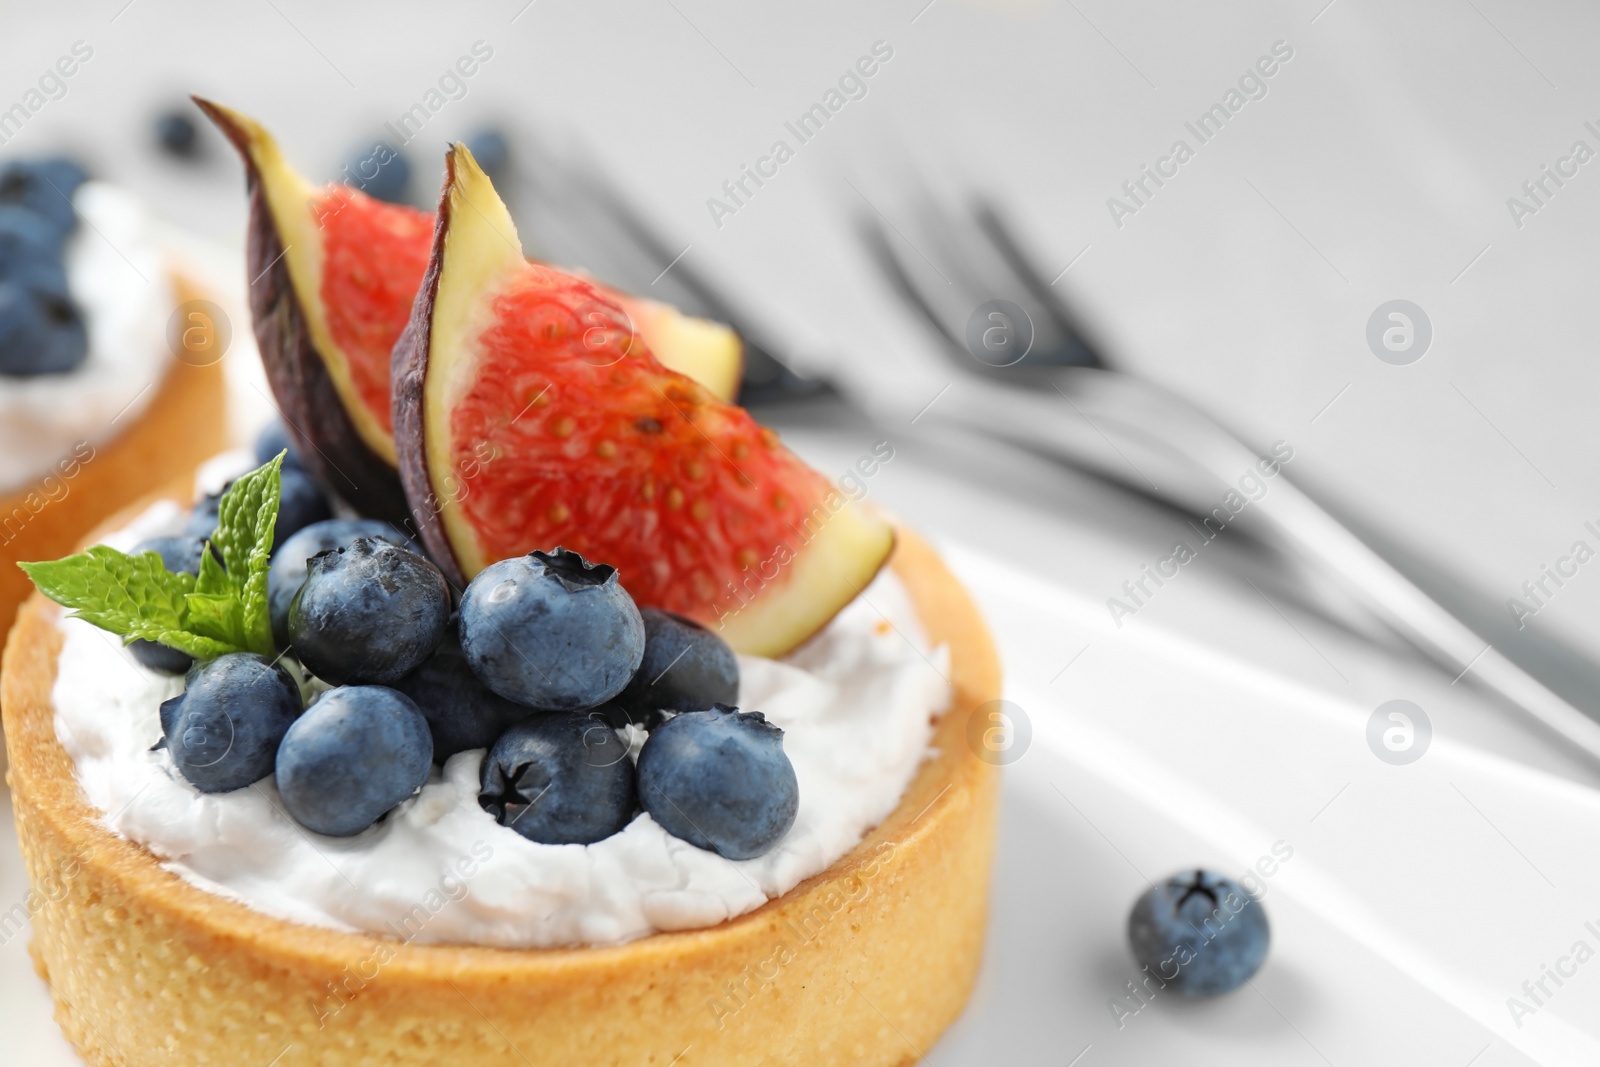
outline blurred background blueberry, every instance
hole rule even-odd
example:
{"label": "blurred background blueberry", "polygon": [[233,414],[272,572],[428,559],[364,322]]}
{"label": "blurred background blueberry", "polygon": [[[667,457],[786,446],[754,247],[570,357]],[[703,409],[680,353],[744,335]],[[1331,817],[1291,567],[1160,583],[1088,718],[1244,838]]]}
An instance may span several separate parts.
{"label": "blurred background blueberry", "polygon": [[287,430],[281,418],[274,418],[267,423],[258,434],[254,443],[255,460],[258,465],[265,464],[281,452],[286,452],[282,466],[284,470],[294,469],[304,470]]}
{"label": "blurred background blueberry", "polygon": [[16,161],[0,164],[0,204],[20,206],[41,216],[62,236],[75,229],[77,219],[71,201],[79,186],[87,180],[87,173],[81,165],[68,158],[47,158],[49,159]]}
{"label": "blurred background blueberry", "polygon": [[380,200],[396,203],[407,203],[411,182],[411,165],[405,154],[382,142],[377,142],[352,151],[338,180],[356,187],[368,195]]}
{"label": "blurred background blueberry", "polygon": [[174,158],[186,161],[193,160],[201,154],[204,142],[201,138],[200,129],[189,108],[161,111],[152,122],[152,132],[156,143],[162,152]]}
{"label": "blurred background blueberry", "polygon": [[505,177],[512,160],[512,151],[509,137],[501,128],[492,126],[479,129],[465,137],[464,142],[477,160],[479,164],[491,178],[500,181]]}

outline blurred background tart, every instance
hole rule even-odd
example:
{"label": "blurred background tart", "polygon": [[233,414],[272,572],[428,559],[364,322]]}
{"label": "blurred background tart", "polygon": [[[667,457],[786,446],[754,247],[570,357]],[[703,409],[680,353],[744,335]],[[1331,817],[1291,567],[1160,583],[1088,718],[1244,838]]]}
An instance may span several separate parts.
{"label": "blurred background tart", "polygon": [[163,233],[140,199],[121,187],[88,179],[83,170],[64,158],[0,163],[0,625],[8,627],[31,586],[15,563],[57,557],[71,550],[98,521],[158,489],[184,479],[201,461],[224,446],[226,421],[221,356],[227,345],[227,324],[200,284],[179,263]]}

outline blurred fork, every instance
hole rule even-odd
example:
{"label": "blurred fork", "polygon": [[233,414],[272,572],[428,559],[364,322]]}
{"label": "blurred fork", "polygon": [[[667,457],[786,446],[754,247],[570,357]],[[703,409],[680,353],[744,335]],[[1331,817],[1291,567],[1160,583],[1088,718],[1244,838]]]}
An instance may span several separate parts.
{"label": "blurred fork", "polygon": [[[858,220],[859,238],[884,279],[936,337],[939,350],[958,371],[959,387],[926,413],[940,423],[995,437],[1094,473],[1203,518],[1263,459],[1271,459],[1195,406],[1159,385],[1113,369],[1086,339],[1069,307],[1033,263],[994,205],[980,200],[965,217],[924,208],[916,246],[869,215]],[[1337,582],[1456,681],[1469,674],[1477,684],[1525,712],[1600,764],[1600,666],[1564,644],[1514,625],[1507,610],[1424,560],[1420,553],[1355,521],[1339,518],[1281,470],[1239,518],[1252,535]]]}
{"label": "blurred fork", "polygon": [[[1204,413],[1161,387],[1116,371],[1086,339],[1075,318],[992,205],[980,201],[968,217],[925,211],[922,230],[946,269],[901,254],[873,218],[862,218],[858,235],[886,282],[935,334],[939,349],[958,369],[959,386],[912,421],[922,419],[1072,466],[1202,520],[1261,455]],[[1516,630],[1504,609],[1435,567],[1419,553],[1347,517],[1342,521],[1280,472],[1267,495],[1252,503],[1241,526],[1252,536],[1338,585],[1458,682],[1465,677],[1524,711],[1600,765],[1600,667],[1573,649],[1529,630]],[[735,326],[746,340],[746,373],[739,400],[745,404],[786,400],[836,388],[868,415],[894,415],[876,394],[842,374],[830,383],[796,376],[775,353],[779,343],[754,329],[740,302],[693,268],[604,175],[580,162],[581,150],[553,151],[545,141],[529,138],[528,159],[512,189],[519,215],[532,216],[531,232],[542,258],[584,266],[616,283]],[[1029,331],[1025,351],[1013,360],[1017,324],[1006,316],[979,319],[976,344],[967,345],[967,321],[976,304],[999,299],[1021,307]],[[980,346],[990,357],[982,362],[972,354]]]}
{"label": "blurred fork", "polygon": [[829,383],[797,375],[771,353],[738,300],[721,291],[683,255],[689,249],[671,244],[647,221],[644,214],[592,165],[581,161],[589,154],[574,144],[560,144],[538,136],[520,138],[513,179],[508,190],[518,216],[525,220],[530,251],[543,260],[582,268],[626,290],[673,305],[692,314],[735,325],[745,344],[740,403],[757,404],[814,396],[829,390]]}

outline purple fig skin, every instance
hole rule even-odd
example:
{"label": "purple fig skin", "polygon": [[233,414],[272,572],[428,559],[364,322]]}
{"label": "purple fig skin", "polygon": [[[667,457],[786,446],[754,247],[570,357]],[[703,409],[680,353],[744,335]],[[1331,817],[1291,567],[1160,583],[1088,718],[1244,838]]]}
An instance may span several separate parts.
{"label": "purple fig skin", "polygon": [[450,195],[455,179],[454,151],[446,150],[446,168],[429,260],[407,324],[391,353],[392,415],[401,483],[411,508],[411,523],[428,552],[459,597],[467,582],[441,520],[437,495],[430,481],[424,421],[424,390],[430,359],[432,324],[451,213]]}
{"label": "purple fig skin", "polygon": [[314,346],[285,261],[285,248],[267,200],[258,169],[252,157],[248,135],[206,99],[192,98],[237,149],[245,165],[249,200],[247,271],[253,326],[264,368],[297,454],[310,476],[326,491],[343,499],[363,515],[408,527],[411,514],[398,472],[367,446],[344,407],[326,365]]}

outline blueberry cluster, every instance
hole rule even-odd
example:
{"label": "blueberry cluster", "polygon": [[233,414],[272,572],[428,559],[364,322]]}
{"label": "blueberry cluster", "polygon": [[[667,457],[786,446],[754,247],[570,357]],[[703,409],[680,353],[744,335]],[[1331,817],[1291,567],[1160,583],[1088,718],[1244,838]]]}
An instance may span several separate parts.
{"label": "blueberry cluster", "polygon": [[64,246],[77,221],[70,198],[87,177],[78,165],[60,158],[34,162],[14,162],[0,167],[0,375],[25,376],[65,373],[79,366],[88,355],[88,337],[84,319],[69,293],[64,262]]}
{"label": "blueberry cluster", "polygon": [[[494,563],[472,579],[453,612],[451,588],[421,547],[385,522],[331,517],[328,501],[293,459],[292,446],[282,469],[282,501],[266,588],[275,642],[310,674],[332,686],[304,710],[299,686],[284,665],[249,653],[233,653],[196,665],[183,653],[152,642],[134,642],[133,654],[152,669],[187,673],[185,692],[162,705],[163,742],[179,771],[202,792],[236,790],[274,774],[286,811],[309,830],[338,837],[361,833],[423,785],[432,767],[463,751],[487,748],[480,772],[480,805],[501,824],[542,844],[593,843],[623,830],[642,809],[673,836],[735,860],[760,856],[794,824],[798,783],[778,730],[759,713],[737,710],[738,660],[720,637],[689,619],[635,605],[612,568],[559,548]],[[173,572],[197,573],[217,514],[217,497],[205,497],[192,510],[182,535],[145,541]],[[287,446],[279,426],[257,442],[263,462]],[[629,726],[649,733],[635,757]]]}

